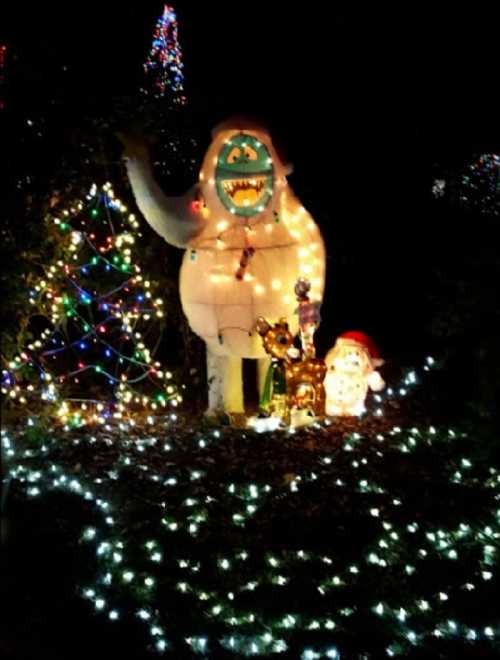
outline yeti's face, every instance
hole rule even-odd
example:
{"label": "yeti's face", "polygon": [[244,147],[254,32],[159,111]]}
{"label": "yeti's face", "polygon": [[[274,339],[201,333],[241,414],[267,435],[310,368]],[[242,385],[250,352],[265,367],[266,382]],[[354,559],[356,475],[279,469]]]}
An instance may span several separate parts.
{"label": "yeti's face", "polygon": [[217,192],[222,203],[231,213],[246,217],[250,217],[263,211],[272,197],[274,180],[273,164],[268,150],[264,143],[254,136],[244,133],[238,133],[224,143],[218,155],[215,176]]}

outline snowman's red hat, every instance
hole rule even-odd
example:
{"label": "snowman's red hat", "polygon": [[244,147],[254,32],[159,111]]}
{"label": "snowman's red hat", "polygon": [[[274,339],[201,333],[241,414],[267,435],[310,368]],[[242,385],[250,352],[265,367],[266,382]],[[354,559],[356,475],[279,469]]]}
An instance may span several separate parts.
{"label": "snowman's red hat", "polygon": [[363,332],[359,331],[349,331],[342,334],[337,338],[344,339],[353,341],[363,346],[368,352],[370,356],[373,360],[380,360],[380,352],[377,346],[369,336]]}

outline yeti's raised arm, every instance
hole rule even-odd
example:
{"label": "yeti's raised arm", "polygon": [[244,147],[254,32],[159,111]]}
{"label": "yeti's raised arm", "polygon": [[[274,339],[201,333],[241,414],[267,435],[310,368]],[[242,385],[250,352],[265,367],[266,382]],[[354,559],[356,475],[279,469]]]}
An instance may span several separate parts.
{"label": "yeti's raised arm", "polygon": [[203,226],[199,216],[193,212],[191,205],[194,195],[189,193],[180,197],[167,197],[155,180],[148,152],[146,146],[130,140],[123,140],[126,146],[125,157],[127,172],[137,204],[144,217],[151,227],[171,245],[181,248],[186,248],[190,240],[200,232]]}

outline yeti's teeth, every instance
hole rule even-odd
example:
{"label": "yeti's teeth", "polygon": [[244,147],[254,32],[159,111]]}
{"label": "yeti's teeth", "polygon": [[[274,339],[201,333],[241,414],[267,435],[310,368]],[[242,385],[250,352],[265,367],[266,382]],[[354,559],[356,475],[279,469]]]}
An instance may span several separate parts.
{"label": "yeti's teeth", "polygon": [[240,190],[247,190],[252,189],[256,192],[259,193],[262,189],[264,185],[264,180],[259,178],[260,179],[240,179],[224,181],[223,184],[224,191],[232,197],[234,197],[235,193]]}

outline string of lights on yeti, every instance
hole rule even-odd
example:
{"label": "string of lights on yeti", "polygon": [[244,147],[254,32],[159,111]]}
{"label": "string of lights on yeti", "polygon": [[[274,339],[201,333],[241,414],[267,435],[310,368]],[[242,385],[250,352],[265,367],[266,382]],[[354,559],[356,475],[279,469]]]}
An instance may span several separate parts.
{"label": "string of lights on yeti", "polygon": [[[51,490],[67,490],[96,505],[96,525],[82,529],[82,542],[94,545],[101,571],[93,584],[82,587],[82,596],[111,621],[133,618],[144,624],[151,645],[159,652],[176,651],[168,623],[161,617],[166,605],[155,600],[157,585],[165,572],[173,571],[183,576],[170,586],[184,604],[197,610],[206,622],[207,634],[186,634],[182,642],[198,654],[212,653],[220,646],[240,654],[256,656],[290,651],[297,633],[311,641],[300,651],[300,658],[343,658],[342,642],[350,630],[356,630],[356,618],[362,614],[385,625],[390,641],[384,649],[388,657],[404,655],[413,647],[423,647],[435,640],[461,640],[465,643],[498,642],[500,635],[499,621],[484,621],[474,627],[454,616],[457,600],[469,613],[475,598],[488,598],[488,587],[496,573],[500,543],[500,473],[490,466],[486,479],[461,452],[443,464],[442,479],[469,494],[477,487],[484,488],[498,504],[478,518],[469,519],[464,511],[460,520],[446,528],[422,517],[413,519],[403,514],[406,496],[386,489],[381,478],[365,476],[369,465],[386,457],[436,449],[437,456],[448,443],[456,443],[464,435],[452,429],[393,428],[390,432],[378,435],[375,441],[354,433],[336,454],[318,455],[316,467],[293,478],[287,487],[253,482],[218,484],[215,492],[208,490],[204,469],[154,471],[147,463],[147,453],[161,448],[167,457],[173,449],[172,442],[154,437],[123,445],[115,469],[86,482],[49,461],[50,442],[38,451],[18,449],[7,432],[2,435],[2,448],[9,465],[7,478],[23,483],[29,497],[39,497]],[[201,557],[194,551],[209,524],[215,523],[222,502],[231,512],[234,529],[242,529],[269,504],[298,496],[301,490],[326,480],[334,485],[340,497],[360,493],[366,510],[361,512],[379,531],[358,560],[340,559],[334,552],[301,550],[261,550],[244,546]],[[126,540],[114,531],[123,528],[123,506],[110,497],[112,482],[119,483],[123,469],[129,481],[131,468],[166,489],[156,538]],[[318,612],[306,614],[292,605],[286,591],[300,581],[305,574],[317,596]],[[270,590],[283,590],[280,614],[271,615],[261,606]],[[425,590],[421,579],[434,561],[449,562],[449,569],[440,572],[437,585],[427,581]],[[373,602],[349,602],[349,595],[368,584],[375,590]],[[220,430],[199,437],[198,444],[202,451],[221,441]],[[400,580],[397,596],[384,596],[385,576]],[[211,627],[228,630],[215,638],[210,633]],[[339,461],[344,453],[349,458],[342,473]],[[185,546],[190,537],[193,543],[193,556]],[[91,437],[90,444],[104,442]],[[86,442],[75,438],[74,446]]]}
{"label": "string of lights on yeti", "polygon": [[[201,245],[191,250],[194,259],[197,251],[207,249],[211,251],[213,242],[218,250],[231,250],[235,252],[235,257],[228,272],[218,274],[212,273],[209,279],[215,284],[221,284],[234,280],[235,277],[253,285],[253,290],[256,296],[261,296],[267,293],[268,289],[251,270],[251,264],[246,271],[238,258],[242,251],[241,247],[227,247],[231,239],[239,228],[231,227],[228,221],[222,219],[217,225],[218,234],[214,237],[205,239],[208,245]],[[257,223],[252,225],[248,224],[244,228],[249,245],[247,249],[251,251],[251,257],[257,251],[276,248],[275,244],[269,246],[265,245],[266,236],[274,232],[274,222]],[[301,260],[300,269],[301,275],[311,278],[311,283],[319,288],[321,280],[315,274],[315,268],[317,264],[313,254],[319,249],[319,244],[313,243],[308,246],[303,245],[296,249]],[[294,239],[301,239],[301,232],[294,228],[299,221],[299,217],[284,213],[282,219],[285,226],[291,228],[291,234]],[[270,283],[270,289],[274,292],[289,292],[288,284],[280,278],[274,278]],[[283,296],[283,302],[288,305],[295,300],[292,287],[291,291]],[[295,242],[293,241],[288,244],[279,245],[281,247],[293,246]],[[247,265],[252,260],[248,259]]]}
{"label": "string of lights on yeti", "polygon": [[[279,189],[286,186],[286,178],[274,177],[272,161],[265,145],[253,135],[242,133],[224,141],[220,155],[213,158],[213,163],[216,169],[216,177],[207,179],[210,188],[217,188],[218,195],[227,210],[235,217],[234,221],[224,218],[215,222],[216,235],[204,236],[202,241],[191,249],[191,259],[195,260],[197,251],[209,250],[230,251],[234,255],[224,272],[210,274],[211,283],[223,285],[237,279],[252,284],[254,295],[261,297],[269,293],[269,288],[276,295],[282,292],[284,304],[291,305],[295,300],[293,289],[295,282],[276,277],[269,282],[260,279],[252,267],[252,261],[257,251],[277,249],[296,246],[300,265],[300,275],[309,279],[316,295],[322,284],[320,242],[310,241],[308,232],[317,233],[317,227],[302,206],[291,210],[283,206],[280,213],[274,211],[272,216],[258,217],[252,222],[251,216],[263,212],[273,196],[273,185]],[[253,205],[246,198],[242,206],[236,204],[228,193],[230,188],[242,184],[255,188],[258,197]],[[197,199],[193,206],[207,221],[211,213],[209,208]],[[239,178],[248,174],[255,170],[255,178],[246,180]],[[202,170],[199,182],[204,182],[207,175]],[[276,241],[276,233],[282,237],[281,241]],[[241,245],[242,230],[244,246]],[[232,164],[236,169],[234,173],[231,169]]]}
{"label": "string of lights on yeti", "polygon": [[[110,184],[105,184],[100,191],[95,184],[85,199],[53,218],[53,224],[60,232],[58,239],[66,251],[56,264],[49,267],[45,279],[40,280],[28,293],[29,301],[36,312],[48,319],[49,327],[3,370],[2,393],[26,405],[29,397],[39,394],[42,401],[58,404],[57,415],[62,424],[106,423],[110,418],[118,420],[128,416],[130,409],[154,414],[170,405],[177,406],[182,399],[172,381],[172,373],[153,360],[151,353],[145,344],[138,323],[150,324],[163,317],[163,299],[153,297],[150,281],[143,277],[140,267],[132,262],[132,248],[139,225],[135,217],[115,195]],[[95,398],[84,392],[81,396],[67,395],[68,384],[79,385],[81,376],[89,376],[106,391]],[[40,387],[22,382],[28,368],[37,373]],[[62,358],[65,366],[73,365],[62,373],[56,371]],[[65,331],[69,321],[73,324],[73,339]],[[145,383],[153,392],[139,390]],[[86,289],[81,283],[81,279],[89,285]],[[89,291],[91,285],[97,288]]]}

